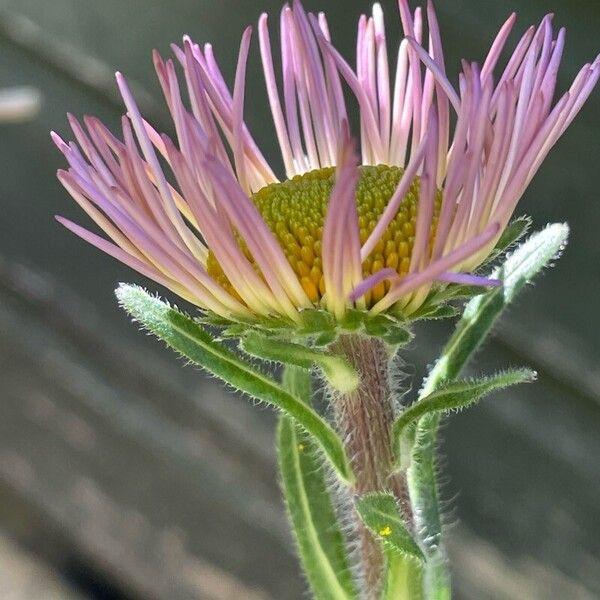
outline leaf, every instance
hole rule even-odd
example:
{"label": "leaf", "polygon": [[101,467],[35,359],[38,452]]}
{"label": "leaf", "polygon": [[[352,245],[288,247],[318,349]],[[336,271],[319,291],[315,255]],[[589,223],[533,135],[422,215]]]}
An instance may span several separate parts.
{"label": "leaf", "polygon": [[315,346],[320,347],[326,347],[333,343],[337,338],[338,333],[336,329],[331,329],[333,330],[323,332],[316,337],[314,341]]}
{"label": "leaf", "polygon": [[425,414],[435,412],[445,412],[468,407],[490,393],[512,385],[534,381],[536,377],[536,372],[529,369],[518,369],[505,372],[472,381],[465,381],[446,384],[427,396],[420,399],[405,410],[393,425],[393,435],[396,442],[394,447],[399,448],[399,441],[404,428],[413,423]]}
{"label": "leaf", "polygon": [[[503,285],[471,300],[467,305],[454,333],[428,377],[421,393],[422,398],[434,392],[443,382],[454,380],[485,339],[499,316],[529,281],[549,263],[564,248],[569,232],[567,224],[553,224],[534,234],[518,247],[492,276],[503,280]],[[437,432],[441,415],[435,412],[426,414],[420,418],[416,429],[408,477],[411,500],[415,510],[416,524],[428,558],[427,578],[437,598],[449,598],[450,585],[445,566],[444,550],[440,545],[442,529],[436,471]]]}
{"label": "leaf", "polygon": [[284,364],[297,366],[306,369],[310,369],[316,364],[321,369],[331,385],[342,393],[350,393],[358,387],[359,381],[358,373],[344,358],[332,355],[322,350],[316,350],[309,347],[275,338],[268,338],[252,331],[246,334],[241,340],[241,346],[244,351],[253,356],[264,359],[271,360]]}
{"label": "leaf", "polygon": [[[426,299],[422,307],[415,312],[412,317],[416,314],[417,318],[432,318],[427,316],[433,309],[450,301],[454,300],[467,299],[484,294],[489,288],[481,286],[462,284],[449,284],[439,289],[432,291],[430,298]],[[453,313],[447,316],[456,316],[458,313],[457,309],[454,309]],[[426,316],[421,317],[422,313]],[[442,318],[443,316],[437,318]]]}
{"label": "leaf", "polygon": [[[425,304],[412,314],[410,316],[411,320],[438,320],[455,317],[458,313],[458,309],[453,306],[445,304]],[[445,300],[454,299],[454,295],[449,295]]]}
{"label": "leaf", "polygon": [[275,381],[253,367],[223,345],[217,342],[195,321],[187,315],[173,308],[136,286],[123,284],[115,291],[120,303],[133,318],[177,351],[235,388],[280,409],[293,418],[319,442],[321,448],[343,480],[348,481],[353,479],[341,440],[330,426],[321,416],[295,396],[286,391]]}
{"label": "leaf", "polygon": [[531,227],[532,223],[532,219],[528,216],[524,215],[516,218],[511,221],[505,229],[499,239],[493,251],[483,264],[482,267],[492,262],[509,249],[527,233]]}
{"label": "leaf", "polygon": [[530,280],[547,265],[563,249],[568,237],[569,230],[567,224],[553,224],[534,234],[511,254],[502,266],[495,270],[491,277],[502,280],[503,285],[474,298],[466,305],[462,318],[459,322],[453,335],[443,351],[441,357],[429,375],[421,395],[429,394],[443,380],[454,379],[487,336],[498,317]]}
{"label": "leaf", "polygon": [[[347,600],[356,599],[357,595],[348,561],[344,538],[340,528],[327,486],[325,471],[311,438],[288,417],[282,416],[278,426],[277,443],[282,487],[302,563],[314,597],[318,600]],[[284,386],[306,403],[310,403],[310,375],[305,371],[295,367],[287,367],[284,372]]]}
{"label": "leaf", "polygon": [[384,589],[382,595],[382,600],[424,600],[423,579],[423,564],[411,557],[404,556],[389,550],[386,552],[386,564],[384,576]]}
{"label": "leaf", "polygon": [[388,493],[369,493],[356,500],[356,510],[367,527],[383,544],[385,548],[389,549],[403,556],[410,556],[420,560],[424,559],[423,553],[407,529],[398,508],[395,497]]}

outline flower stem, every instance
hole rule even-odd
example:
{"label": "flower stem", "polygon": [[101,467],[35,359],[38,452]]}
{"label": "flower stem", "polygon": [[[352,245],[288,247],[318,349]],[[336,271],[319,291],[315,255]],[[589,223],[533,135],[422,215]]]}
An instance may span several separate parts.
{"label": "flower stem", "polygon": [[[354,391],[345,394],[330,388],[330,398],[338,431],[343,440],[355,479],[353,486],[349,491],[352,496],[373,492],[390,491],[397,497],[410,530],[412,520],[405,476],[393,469],[392,430],[395,410],[390,384],[389,364],[390,358],[388,347],[379,339],[355,335],[341,335],[330,348],[333,353],[343,356],[359,374],[360,384]],[[385,560],[380,544],[367,529],[356,513],[352,518],[353,536],[358,545],[358,561],[367,599],[379,598],[382,589]]]}

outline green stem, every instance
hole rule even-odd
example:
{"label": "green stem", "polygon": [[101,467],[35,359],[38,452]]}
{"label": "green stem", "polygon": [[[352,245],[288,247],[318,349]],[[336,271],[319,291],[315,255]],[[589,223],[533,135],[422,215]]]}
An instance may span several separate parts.
{"label": "green stem", "polygon": [[[345,451],[350,460],[355,482],[348,489],[350,506],[354,497],[374,492],[391,491],[399,502],[410,531],[411,514],[404,474],[393,471],[392,425],[394,420],[394,404],[390,384],[389,364],[390,358],[388,349],[384,342],[376,338],[348,334],[340,336],[330,348],[331,352],[343,357],[358,372],[360,384],[353,392],[343,393],[330,387],[329,394],[338,433],[344,441]],[[352,522],[353,537],[358,546],[357,557],[365,591],[365,599],[379,599],[384,584],[383,579],[385,559],[380,543],[367,528],[355,510]]]}

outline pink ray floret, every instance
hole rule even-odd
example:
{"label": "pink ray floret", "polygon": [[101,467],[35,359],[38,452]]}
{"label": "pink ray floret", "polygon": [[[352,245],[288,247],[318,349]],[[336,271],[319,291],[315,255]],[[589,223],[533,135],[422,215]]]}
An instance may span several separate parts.
{"label": "pink ray floret", "polygon": [[[356,56],[350,62],[335,48],[326,15],[307,13],[299,0],[282,8],[279,20],[280,59],[275,60],[267,14],[260,16],[257,30],[266,90],[286,179],[335,166],[335,179],[323,225],[322,244],[323,289],[317,303],[340,319],[350,307],[378,312],[392,310],[408,316],[422,304],[433,285],[494,285],[502,283],[474,272],[489,256],[544,159],[579,112],[600,78],[600,58],[583,66],[569,89],[555,101],[559,65],[565,48],[565,29],[554,33],[551,14],[525,31],[503,69],[498,66],[516,22],[514,13],[503,24],[481,64],[462,62],[456,90],[447,74],[440,31],[433,4],[411,10],[407,0],[399,0],[399,19],[405,36],[389,56],[383,11],[378,3],[357,22]],[[155,51],[154,65],[175,130],[174,140],[160,133],[142,115],[124,75],[116,74],[125,109],[120,140],[94,117],[68,118],[76,142],[66,142],[54,132],[51,137],[70,165],[57,178],[106,237],[102,237],[60,216],[58,220],[73,233],[200,308],[234,320],[276,316],[299,322],[301,311],[315,305],[252,197],[258,190],[280,183],[244,121],[247,60],[251,51],[252,28],[242,34],[234,81],[228,86],[210,45],[198,45],[185,35],[181,46],[173,45],[174,59],[165,60]],[[402,275],[392,267],[363,275],[363,265],[373,254],[413,189],[419,191],[409,271]],[[383,165],[402,169],[403,175],[370,233],[361,241],[356,195],[363,165]],[[209,256],[213,256],[230,285],[226,288],[209,270]],[[350,132],[348,100],[358,108],[358,131]],[[366,299],[371,290],[385,286],[385,293],[370,305]]]}

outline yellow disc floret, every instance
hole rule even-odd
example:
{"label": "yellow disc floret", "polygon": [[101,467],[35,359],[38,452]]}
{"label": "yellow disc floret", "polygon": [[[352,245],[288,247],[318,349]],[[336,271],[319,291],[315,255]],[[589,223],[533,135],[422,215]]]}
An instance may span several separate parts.
{"label": "yellow disc floret", "polygon": [[[330,195],[335,182],[335,168],[326,168],[299,175],[287,181],[266,186],[254,194],[251,198],[268,226],[278,240],[289,262],[311,301],[317,304],[325,293],[322,265],[322,232]],[[386,267],[394,269],[401,277],[408,273],[414,241],[419,192],[419,178],[411,186],[396,215],[368,258],[362,263],[363,275],[366,277]],[[399,167],[380,166],[362,166],[356,192],[357,209],[361,243],[365,242],[374,228],[398,185],[404,171]],[[208,272],[232,294],[237,295],[213,254],[209,251],[208,262]],[[373,288],[365,298],[368,306],[380,300],[386,292],[389,284],[382,282]],[[440,202],[438,192],[430,235],[430,246],[436,229]],[[251,262],[253,258],[241,240],[240,245]]]}

